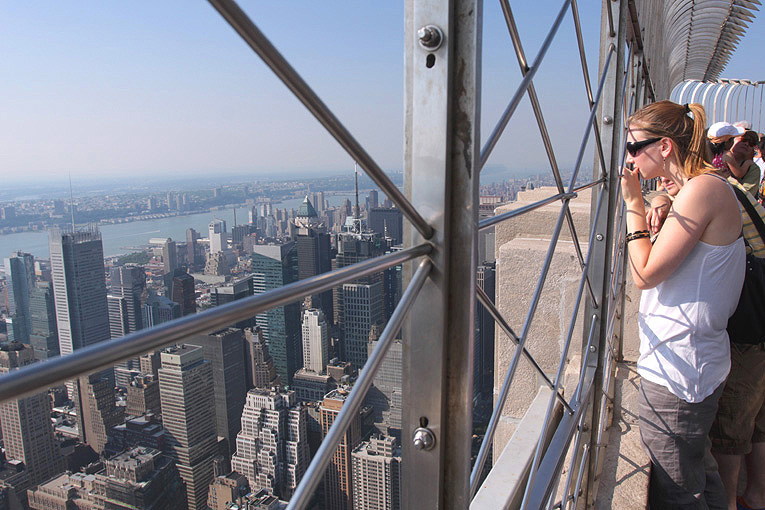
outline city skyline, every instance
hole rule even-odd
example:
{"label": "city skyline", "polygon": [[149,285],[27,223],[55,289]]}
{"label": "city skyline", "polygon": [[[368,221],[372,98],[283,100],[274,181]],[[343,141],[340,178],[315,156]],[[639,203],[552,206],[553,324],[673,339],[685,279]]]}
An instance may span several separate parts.
{"label": "city skyline", "polygon": [[[190,3],[168,2],[158,6],[143,2],[115,5],[85,2],[72,6],[46,6],[44,10],[33,5],[4,2],[1,47],[10,79],[0,80],[0,91],[6,99],[0,137],[6,142],[0,173],[7,183],[41,177],[65,187],[70,173],[74,184],[91,178],[190,175],[258,175],[335,173],[351,164],[350,158],[206,2]],[[286,4],[244,4],[242,8],[385,170],[401,170],[403,158],[403,4],[321,4],[299,1]],[[521,78],[515,60],[499,6],[488,2],[484,7],[482,132],[487,135]],[[579,117],[588,108],[575,43],[552,48],[535,79],[543,108],[559,111],[558,119]],[[512,171],[518,168],[543,170],[549,167],[526,100],[488,162]],[[533,3],[514,5],[514,13],[527,56],[532,60],[548,27],[559,9],[559,2],[548,2],[548,9]],[[765,24],[753,21],[722,76],[759,79],[750,70],[765,42]],[[562,167],[574,160],[582,128],[556,120],[547,123]],[[579,7],[585,45],[591,53],[598,45],[600,19],[599,4],[583,1]],[[573,24],[565,20],[558,36],[573,43]],[[589,60],[592,82],[598,62]]]}

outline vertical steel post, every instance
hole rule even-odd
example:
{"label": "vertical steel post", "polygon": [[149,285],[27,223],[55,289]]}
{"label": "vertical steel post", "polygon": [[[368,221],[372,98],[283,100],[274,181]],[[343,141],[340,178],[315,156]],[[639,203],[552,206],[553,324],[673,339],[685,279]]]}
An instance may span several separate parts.
{"label": "vertical steel post", "polygon": [[[407,193],[412,203],[434,229],[431,278],[424,285],[405,325],[403,363],[403,508],[466,509],[469,505],[469,485],[472,424],[472,372],[475,301],[475,271],[479,169],[480,82],[482,0],[407,0],[405,37],[406,63],[405,164]],[[413,438],[418,428],[436,440],[431,448]],[[407,242],[414,244],[422,239],[412,229]]]}
{"label": "vertical steel post", "polygon": [[[625,57],[628,9],[629,0],[620,0],[611,2],[603,2],[603,11],[601,17],[601,35],[599,73],[604,72],[604,66],[610,45],[616,45],[616,57],[607,71],[606,81],[600,106],[600,123],[603,152],[608,167],[606,171],[608,178],[601,192],[608,194],[607,201],[608,207],[602,208],[598,217],[591,216],[596,234],[596,246],[590,248],[593,252],[590,276],[594,291],[602,305],[596,310],[589,301],[583,317],[596,321],[596,341],[597,356],[591,356],[592,364],[597,363],[594,381],[593,399],[590,403],[589,431],[585,441],[590,443],[596,439],[601,410],[600,400],[603,396],[603,368],[606,356],[612,355],[608,350],[607,326],[610,297],[610,273],[613,253],[611,247],[615,238],[614,225],[615,210],[621,198],[618,177],[621,160],[620,144],[622,133],[622,110],[624,103]],[[588,463],[586,494],[587,507],[594,502],[599,471],[597,449],[599,445],[591,444],[592,454]],[[610,37],[607,25],[607,14],[604,9],[610,9],[613,17],[615,33]],[[591,214],[595,214],[598,196],[593,193]],[[584,324],[584,331],[590,331],[590,321]],[[583,338],[583,350],[586,349],[587,338]],[[588,359],[584,351],[581,359]]]}

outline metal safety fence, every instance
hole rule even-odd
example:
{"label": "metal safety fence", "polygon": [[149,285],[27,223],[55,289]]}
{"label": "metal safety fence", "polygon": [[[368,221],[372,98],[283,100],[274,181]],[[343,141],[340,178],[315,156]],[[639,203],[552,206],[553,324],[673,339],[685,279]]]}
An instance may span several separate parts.
{"label": "metal safety fence", "polygon": [[[342,408],[289,503],[289,509],[307,508],[333,453],[363,399],[398,331],[404,331],[404,393],[402,498],[404,508],[468,508],[481,483],[499,419],[522,358],[529,361],[551,394],[521,494],[521,508],[575,508],[581,498],[593,502],[613,400],[613,363],[620,358],[625,265],[623,212],[618,191],[618,171],[623,159],[624,120],[631,110],[653,99],[653,90],[628,21],[631,1],[602,1],[598,86],[592,87],[576,0],[564,0],[533,62],[528,63],[509,0],[499,0],[523,78],[493,130],[482,144],[480,133],[482,6],[481,0],[407,0],[405,11],[405,79],[406,83],[405,190],[399,190],[358,142],[233,0],[208,1],[405,215],[411,226],[405,249],[304,280],[276,289],[12,372],[0,377],[0,401],[16,398],[199,334],[218,329],[270,309],[406,262],[409,284]],[[530,306],[518,334],[475,281],[477,232],[556,202],[561,206]],[[478,220],[479,175],[524,97],[528,97],[538,125],[557,191],[551,198],[494,217]],[[541,67],[562,23],[570,16],[574,24],[589,115],[580,123],[581,141],[569,183],[564,183],[534,84],[535,75]],[[546,373],[526,346],[529,334],[563,228],[569,231],[582,274],[555,373]],[[499,328],[501,337],[517,345],[496,398],[487,430],[475,461],[471,458],[472,354],[476,300],[487,309]],[[585,250],[579,239],[569,205],[583,190],[592,190],[591,223]],[[562,389],[570,350],[580,350],[582,359],[575,388]],[[588,183],[577,185],[590,142],[594,145],[594,171]],[[583,338],[574,338],[578,319],[581,315]]]}

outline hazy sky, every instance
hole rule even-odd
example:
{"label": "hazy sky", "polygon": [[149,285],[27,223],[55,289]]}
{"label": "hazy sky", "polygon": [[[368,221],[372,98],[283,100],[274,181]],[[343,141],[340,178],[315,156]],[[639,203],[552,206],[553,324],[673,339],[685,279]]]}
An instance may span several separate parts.
{"label": "hazy sky", "polygon": [[[95,175],[130,178],[197,174],[290,175],[352,171],[351,159],[206,1],[179,0],[112,2],[95,1],[55,2],[0,0],[0,176],[5,181],[64,182],[69,171],[75,183]],[[402,166],[403,104],[403,2],[241,0],[240,5],[385,170],[399,170]],[[571,166],[581,139],[587,105],[570,13],[535,80],[561,166]],[[497,1],[485,1],[482,136],[486,137],[520,81],[520,73]],[[548,162],[526,102],[493,154],[488,166],[545,171]],[[512,1],[528,60],[532,61],[560,6],[561,0]],[[754,22],[723,77],[762,79],[765,23]],[[579,5],[594,85],[599,39],[600,1],[582,0]]]}

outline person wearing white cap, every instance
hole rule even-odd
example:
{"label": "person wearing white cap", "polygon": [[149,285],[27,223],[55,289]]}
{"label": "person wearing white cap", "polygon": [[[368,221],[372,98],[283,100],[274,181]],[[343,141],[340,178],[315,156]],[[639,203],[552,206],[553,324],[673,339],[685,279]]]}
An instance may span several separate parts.
{"label": "person wearing white cap", "polygon": [[713,156],[712,165],[725,172],[729,171],[751,194],[758,194],[759,178],[759,167],[755,173],[747,161],[740,161],[732,151],[736,138],[742,135],[747,131],[743,128],[726,122],[718,122],[711,125],[706,133],[709,141],[709,147]]}

